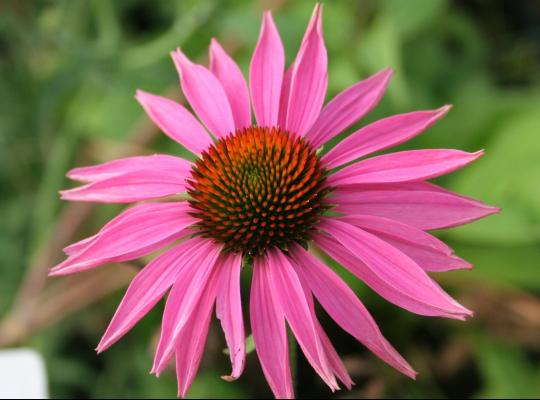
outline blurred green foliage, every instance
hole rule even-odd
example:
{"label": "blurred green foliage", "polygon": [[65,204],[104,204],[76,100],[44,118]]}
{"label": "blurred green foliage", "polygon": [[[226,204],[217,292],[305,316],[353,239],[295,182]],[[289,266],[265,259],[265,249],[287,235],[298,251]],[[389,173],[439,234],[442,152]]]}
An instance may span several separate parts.
{"label": "blurred green foliage", "polygon": [[[411,316],[389,305],[344,272],[347,281],[356,289],[388,337],[421,373],[413,383],[383,365],[323,317],[323,321],[344,357],[357,384],[353,396],[434,397],[540,397],[540,73],[540,4],[533,1],[345,0],[326,2],[324,22],[330,63],[329,96],[388,65],[396,71],[384,101],[362,124],[386,115],[454,103],[454,108],[445,119],[404,148],[450,147],[472,151],[484,147],[488,154],[476,164],[439,182],[447,187],[503,208],[502,214],[440,235],[476,266],[472,272],[455,272],[436,277],[468,306],[478,311],[475,319],[465,324]],[[177,76],[167,53],[180,45],[189,56],[206,62],[206,48],[213,35],[232,51],[245,73],[258,33],[261,9],[274,7],[276,23],[281,31],[289,62],[294,56],[314,3],[310,1],[183,0],[179,1],[106,0],[0,1],[0,315],[8,313],[25,274],[41,248],[50,240],[54,223],[63,207],[56,192],[68,184],[63,175],[71,166],[113,159],[119,146],[129,146],[133,132],[145,118],[132,96],[137,88],[169,94],[177,88]],[[35,347],[46,356],[52,397],[175,397],[176,389],[172,373],[158,379],[149,376],[152,340],[160,321],[160,310],[155,310],[117,346],[98,358],[92,350],[122,294],[118,292],[68,318],[25,336],[19,344]],[[220,333],[214,328],[201,371],[190,393],[194,397],[245,397],[270,395],[253,354],[249,356],[247,375],[232,385],[218,379],[229,369]],[[329,394],[300,356],[298,363],[298,391],[300,396],[325,397]],[[101,205],[77,236],[94,231],[118,208]],[[152,142],[150,150],[186,154],[179,146],[161,138]]]}

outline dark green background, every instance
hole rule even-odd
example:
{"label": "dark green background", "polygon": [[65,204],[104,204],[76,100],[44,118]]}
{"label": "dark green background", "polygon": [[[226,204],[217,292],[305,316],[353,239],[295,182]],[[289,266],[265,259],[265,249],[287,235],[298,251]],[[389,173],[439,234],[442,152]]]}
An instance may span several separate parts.
{"label": "dark green background", "polygon": [[[0,318],[0,346],[29,346],[44,354],[50,376],[50,392],[53,397],[175,397],[174,375],[168,373],[159,380],[148,375],[160,319],[160,306],[114,348],[98,358],[93,351],[133,271],[133,266],[111,266],[68,279],[46,279],[46,269],[61,260],[61,246],[93,232],[120,208],[115,206],[69,205],[58,200],[57,190],[71,185],[63,176],[69,168],[108,160],[121,156],[159,151],[182,155],[183,149],[160,136],[132,97],[137,87],[180,99],[176,72],[167,53],[179,45],[193,58],[206,63],[209,38],[216,36],[246,70],[257,37],[262,9],[272,8],[284,41],[289,62],[293,58],[313,7],[313,1],[100,1],[0,1]],[[403,377],[373,357],[321,314],[321,318],[357,384],[352,392],[338,392],[335,397],[538,397],[540,388],[540,1],[513,1],[382,0],[378,1],[326,1],[324,14],[325,31],[330,63],[329,96],[388,65],[396,71],[384,101],[362,124],[390,114],[455,104],[449,115],[406,147],[447,147],[473,151],[484,147],[488,154],[473,165],[440,181],[444,186],[504,208],[502,213],[473,225],[440,233],[457,251],[475,265],[474,271],[451,272],[436,279],[477,315],[467,323],[419,317],[391,306],[344,273],[347,280],[365,302],[384,332],[420,373],[416,383]],[[203,364],[191,392],[191,396],[240,397],[270,396],[254,354],[249,355],[246,373],[237,383],[228,384],[218,378],[229,370],[221,331],[212,327]],[[330,393],[299,356],[297,390],[299,396],[327,397]]]}

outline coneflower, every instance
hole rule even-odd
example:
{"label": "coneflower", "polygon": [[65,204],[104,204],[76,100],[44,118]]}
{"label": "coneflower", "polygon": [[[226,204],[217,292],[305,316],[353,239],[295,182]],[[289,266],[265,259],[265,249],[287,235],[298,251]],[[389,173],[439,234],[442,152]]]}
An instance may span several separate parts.
{"label": "coneflower", "polygon": [[[172,53],[185,96],[198,118],[174,101],[138,90],[136,98],[163,132],[199,157],[194,163],[169,155],[131,157],[69,171],[68,177],[87,184],[61,193],[64,200],[129,203],[187,193],[187,201],[147,202],[130,207],[103,227],[97,234],[65,248],[68,258],[51,270],[50,275],[68,275],[112,262],[128,261],[174,244],[137,273],[96,350],[103,352],[132,328],[162,297],[167,296],[159,342],[152,371],[158,376],[174,357],[180,396],[185,396],[197,372],[205,344],[214,304],[230,350],[232,372],[224,379],[235,380],[244,370],[246,348],[240,285],[242,267],[253,268],[249,313],[254,343],[264,374],[276,398],[293,398],[286,325],[290,328],[308,361],[332,390],[338,389],[338,380],[349,389],[353,383],[313,311],[315,298],[334,321],[391,366],[412,378],[417,374],[386,340],[360,300],[335,272],[310,252],[314,247],[332,257],[387,300],[411,312],[422,315],[464,319],[473,314],[446,294],[425,272],[470,268],[467,262],[457,257],[447,245],[425,231],[464,224],[499,211],[475,200],[452,193],[426,181],[465,166],[483,154],[444,149],[405,151],[365,158],[372,153],[403,143],[421,133],[447,113],[449,107],[391,116],[357,130],[326,153],[319,153],[319,148],[359,120],[378,104],[391,76],[391,69],[384,70],[346,89],[323,107],[327,84],[327,56],[322,33],[321,6],[317,4],[294,63],[285,71],[284,49],[269,11],[264,14],[259,39],[250,64],[249,88],[237,65],[214,39],[210,47],[210,69],[192,62],[179,50]],[[257,123],[252,124],[251,107]]]}

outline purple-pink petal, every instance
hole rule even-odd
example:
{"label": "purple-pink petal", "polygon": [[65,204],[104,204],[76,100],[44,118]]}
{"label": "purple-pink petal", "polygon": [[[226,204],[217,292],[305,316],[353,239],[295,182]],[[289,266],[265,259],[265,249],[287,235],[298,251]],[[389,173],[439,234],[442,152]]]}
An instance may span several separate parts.
{"label": "purple-pink petal", "polygon": [[240,277],[242,269],[242,255],[238,253],[223,254],[218,261],[219,284],[217,293],[216,304],[216,311],[217,317],[221,322],[229,350],[232,367],[231,375],[221,377],[228,381],[236,380],[240,377],[244,369],[246,352],[245,345],[245,337],[240,286]]}
{"label": "purple-pink petal", "polygon": [[282,399],[289,399],[294,397],[294,393],[290,368],[287,334],[284,315],[279,302],[276,298],[272,282],[270,269],[264,257],[257,257],[254,262],[253,275],[251,286],[250,309],[251,328],[257,354],[266,379],[275,397]]}
{"label": "purple-pink petal", "polygon": [[372,317],[351,289],[330,269],[298,245],[292,245],[290,251],[291,257],[296,261],[295,266],[298,273],[306,283],[322,306],[335,321],[346,331],[362,343],[383,360],[407,376],[414,378],[416,374],[412,368],[384,337]]}
{"label": "purple-pink petal", "polygon": [[153,122],[168,136],[195,154],[201,154],[212,142],[210,135],[208,133],[190,112],[180,104],[172,100],[142,91],[138,90],[135,96]]}
{"label": "purple-pink petal", "polygon": [[210,46],[210,71],[218,78],[224,89],[230,104],[236,129],[244,128],[251,126],[251,116],[249,92],[245,79],[240,69],[236,63],[225,51],[221,46],[216,39],[212,39]]}
{"label": "purple-pink petal", "polygon": [[280,304],[284,314],[294,334],[308,361],[329,387],[333,390],[339,389],[329,365],[325,352],[319,337],[315,322],[312,318],[308,304],[304,295],[302,287],[297,275],[288,259],[280,250],[274,249],[267,250],[266,258],[267,260],[266,266],[270,271],[270,277],[273,283],[273,288],[276,297]]}
{"label": "purple-pink petal", "polygon": [[218,287],[218,274],[216,268],[214,268],[206,284],[202,289],[199,300],[192,312],[184,328],[181,329],[176,339],[176,373],[178,385],[178,396],[182,398],[186,396],[189,389],[196,375],[202,356],[207,338],[210,321]]}
{"label": "purple-pink petal", "polygon": [[311,312],[312,318],[317,326],[317,330],[324,350],[331,369],[334,375],[350,390],[354,384],[337,352],[316,317],[314,301],[313,296],[310,289],[302,275],[298,270],[299,266],[295,265],[296,261],[291,261],[292,264],[297,272],[300,281]]}
{"label": "purple-pink petal", "polygon": [[322,33],[322,7],[317,5],[303,42],[292,68],[289,85],[287,112],[284,126],[286,130],[303,136],[318,117],[325,98],[327,83],[327,54]]}
{"label": "purple-pink petal", "polygon": [[192,63],[179,49],[171,54],[178,71],[183,92],[190,105],[203,123],[213,134],[219,138],[223,137],[235,132],[235,124],[230,104],[225,91],[223,87],[216,76],[206,68],[201,65]]}
{"label": "purple-pink petal", "polygon": [[349,127],[371,111],[380,101],[385,91],[392,73],[391,69],[386,69],[364,80],[359,82],[341,92],[324,107],[317,119],[305,136],[314,147],[318,148]]}
{"label": "purple-pink petal", "polygon": [[407,255],[423,269],[430,272],[443,272],[456,269],[470,269],[472,266],[464,260],[454,255],[452,250],[440,240],[420,229],[396,221],[381,217],[364,215],[351,215],[343,218],[343,220],[351,224],[359,227],[375,235]]}
{"label": "purple-pink petal", "polygon": [[183,231],[198,221],[188,214],[188,205],[184,203],[149,203],[136,206],[125,212],[125,215],[118,218],[117,222],[102,230],[98,236],[86,246],[63,262],[50,270],[50,275],[64,275],[78,272],[110,262],[118,262],[136,258],[154,251],[190,232]]}
{"label": "purple-pink petal", "polygon": [[[153,364],[152,372],[159,376],[174,354],[177,342],[184,328],[189,324],[190,318],[202,299],[211,296],[211,293],[205,294],[206,288],[215,268],[215,264],[223,247],[203,238],[205,242],[196,254],[188,259],[185,265],[179,273],[167,300],[164,312],[161,334]],[[216,300],[214,295],[212,301]]]}
{"label": "purple-pink petal", "polygon": [[[377,237],[361,229],[342,221],[325,218],[321,224],[320,228],[326,231],[338,242],[343,246],[343,252],[336,247],[329,249],[328,242],[322,243],[319,236],[316,242],[325,251],[330,251],[333,258],[339,253],[337,260],[349,269],[382,296],[401,307],[418,314],[430,316],[441,316],[463,320],[473,314],[454,300],[446,293],[409,257]],[[346,262],[341,261],[347,258]],[[353,260],[349,255],[353,255]]]}
{"label": "purple-pink petal", "polygon": [[322,157],[322,161],[330,168],[334,168],[372,153],[392,147],[407,141],[418,135],[431,126],[448,112],[451,106],[445,106],[437,110],[429,111],[420,111],[392,116],[375,122],[360,129],[343,140]]}
{"label": "purple-pink petal", "polygon": [[472,153],[464,152],[459,150],[439,149],[431,150],[416,150],[397,152],[383,155],[364,160],[347,167],[329,176],[329,184],[335,186],[354,184],[387,183],[392,183],[421,181],[447,174],[463,167],[483,155],[483,151]]}
{"label": "purple-pink petal", "polygon": [[195,239],[191,239],[176,246],[157,257],[140,271],[130,284],[126,292],[96,350],[100,353],[106,350],[128,332],[139,320],[143,318],[166,293],[175,281],[180,267],[185,263],[185,259],[199,249],[201,244]]}
{"label": "purple-pink petal", "polygon": [[355,186],[353,191],[347,191],[345,187],[339,188],[332,199],[337,206],[334,210],[347,215],[358,214],[379,216],[398,221],[425,230],[439,229],[462,225],[495,213],[499,212],[498,208],[486,205],[476,200],[453,193],[431,184],[420,182],[406,183],[382,185]]}
{"label": "purple-pink petal", "polygon": [[181,158],[168,155],[156,154],[147,156],[137,156],[118,159],[97,165],[75,168],[69,171],[66,175],[68,178],[82,182],[89,183],[125,174],[125,173],[139,171],[165,171],[185,175],[191,170],[191,162]]}
{"label": "purple-pink petal", "polygon": [[190,176],[189,171],[145,170],[127,172],[121,175],[113,176],[72,189],[60,191],[62,200],[93,202],[114,203],[127,203],[169,196],[184,192],[186,188],[186,183],[185,179]]}
{"label": "purple-pink petal", "polygon": [[253,108],[258,126],[271,127],[277,125],[280,103],[281,89],[285,64],[285,58],[283,46],[278,32],[273,20],[270,12],[266,11],[264,14],[259,39],[257,45],[254,51],[250,66],[250,86]]}

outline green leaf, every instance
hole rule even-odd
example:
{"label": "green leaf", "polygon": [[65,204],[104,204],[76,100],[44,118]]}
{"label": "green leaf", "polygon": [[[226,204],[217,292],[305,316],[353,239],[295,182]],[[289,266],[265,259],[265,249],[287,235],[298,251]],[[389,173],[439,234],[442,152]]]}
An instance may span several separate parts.
{"label": "green leaf", "polygon": [[540,395],[540,387],[538,377],[538,368],[533,368],[533,366],[526,358],[522,350],[517,347],[503,344],[499,342],[494,342],[484,336],[476,339],[474,347],[481,372],[485,381],[485,386],[480,395],[481,398],[526,398],[535,397]]}

